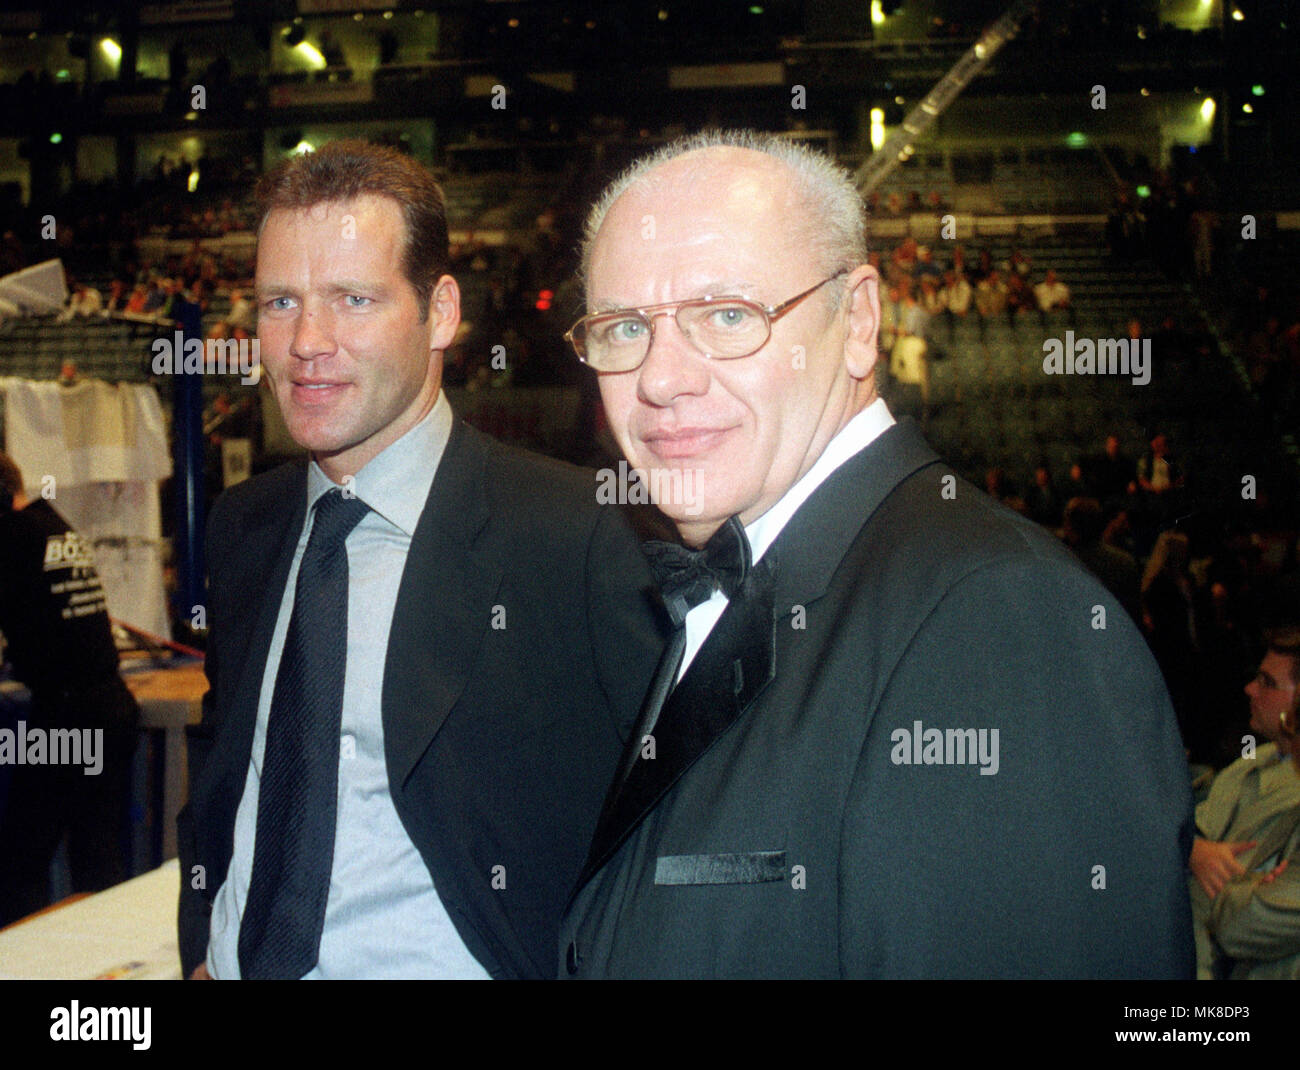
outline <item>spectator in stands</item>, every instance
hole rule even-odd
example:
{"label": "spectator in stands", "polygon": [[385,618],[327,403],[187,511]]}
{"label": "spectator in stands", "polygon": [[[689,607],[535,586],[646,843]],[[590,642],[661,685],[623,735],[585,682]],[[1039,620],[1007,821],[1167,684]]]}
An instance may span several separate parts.
{"label": "spectator in stands", "polygon": [[1013,272],[1008,275],[1006,290],[1006,309],[1009,324],[1013,326],[1017,313],[1028,313],[1036,307],[1033,293],[1024,276]]}
{"label": "spectator in stands", "polygon": [[1153,522],[1159,525],[1171,513],[1170,501],[1184,485],[1184,477],[1178,464],[1171,456],[1167,434],[1158,431],[1150,441],[1150,448],[1137,462],[1136,476],[1138,485],[1145,497],[1144,507]]}
{"label": "spectator in stands", "polygon": [[102,298],[97,289],[78,282],[74,286],[67,305],[58,317],[58,322],[67,322],[76,317],[84,317],[96,315],[101,311],[103,303]]}
{"label": "spectator in stands", "polygon": [[1104,505],[1113,506],[1126,500],[1127,496],[1136,489],[1136,472],[1134,462],[1122,452],[1119,438],[1113,434],[1106,437],[1103,453],[1090,463],[1088,473],[1097,496]]}
{"label": "spectator in stands", "polygon": [[1004,471],[1001,467],[994,466],[985,472],[985,488],[987,493],[996,500],[1003,501],[1015,494],[1014,488],[1006,478]]}
{"label": "spectator in stands", "polygon": [[941,276],[942,272],[939,266],[934,260],[932,251],[929,246],[918,246],[916,253],[916,262],[914,268],[914,274],[921,279],[928,277],[938,280]]}
{"label": "spectator in stands", "polygon": [[155,276],[151,278],[142,310],[145,314],[161,315],[165,307],[170,300],[172,292],[169,288],[170,281]]}
{"label": "spectator in stands", "polygon": [[1120,508],[1107,522],[1102,537],[1103,543],[1131,554],[1136,560],[1140,560],[1136,552],[1136,541],[1131,523],[1129,510]]}
{"label": "spectator in stands", "polygon": [[1071,294],[1068,286],[1059,280],[1054,270],[1049,268],[1043,281],[1034,286],[1034,296],[1045,325],[1049,313],[1059,310],[1071,310]]}
{"label": "spectator in stands", "polygon": [[[1295,859],[1296,807],[1300,807],[1300,779],[1288,758],[1296,759],[1297,692],[1300,687],[1300,629],[1292,627],[1271,634],[1258,672],[1245,689],[1250,699],[1252,731],[1267,741],[1256,747],[1250,739],[1241,757],[1217,775],[1206,799],[1196,807],[1197,832],[1189,861],[1192,877],[1189,881],[1197,946],[1198,978],[1209,979],[1223,972],[1222,952],[1245,961],[1280,958],[1256,924],[1271,914],[1272,938],[1282,936],[1281,923],[1298,918],[1294,899],[1286,909],[1270,901],[1270,889],[1259,889],[1264,877],[1276,873],[1279,860]],[[1293,920],[1286,925],[1292,956],[1300,949]],[[1300,860],[1296,860],[1298,872],[1291,875],[1286,892],[1294,894],[1292,883],[1300,873]],[[1296,962],[1290,962],[1286,976],[1295,977]],[[1253,937],[1247,938],[1247,925],[1255,921]],[[1285,842],[1276,842],[1281,830]],[[1244,975],[1234,968],[1233,976]]]}
{"label": "spectator in stands", "polygon": [[116,313],[125,311],[128,295],[126,282],[120,278],[114,278],[110,284],[108,297],[105,302],[105,310],[110,313]]}
{"label": "spectator in stands", "polygon": [[950,338],[955,335],[955,321],[958,317],[964,321],[970,309],[973,297],[972,287],[963,274],[956,269],[945,272],[944,279],[945,284],[943,290],[945,311],[948,321]]}
{"label": "spectator in stands", "polygon": [[150,293],[144,284],[136,284],[124,309],[125,313],[146,315],[146,304]]}
{"label": "spectator in stands", "polygon": [[979,317],[981,337],[983,337],[989,320],[1006,313],[1008,306],[1008,289],[999,272],[994,268],[977,284],[975,296],[976,307]]}
{"label": "spectator in stands", "polygon": [[1005,267],[1009,276],[1019,276],[1027,281],[1031,273],[1032,266],[1030,257],[1014,245],[1010,251],[1009,257]]}
{"label": "spectator in stands", "polygon": [[1172,699],[1184,740],[1199,757],[1203,726],[1194,722],[1197,696],[1194,682],[1197,676],[1197,588],[1190,570],[1190,540],[1186,534],[1167,529],[1157,539],[1142,580],[1142,618],[1153,655],[1160,666]]}
{"label": "spectator in stands", "polygon": [[1062,535],[1066,543],[1092,573],[1104,584],[1135,622],[1141,621],[1141,571],[1135,558],[1126,552],[1103,541],[1104,517],[1101,504],[1093,497],[1076,497],[1069,500],[1064,510]]}
{"label": "spectator in stands", "polygon": [[1040,462],[1035,468],[1033,485],[1029,488],[1025,496],[1025,501],[1027,512],[1031,519],[1043,526],[1054,529],[1060,526],[1063,510],[1063,502],[1052,480],[1050,470],[1046,462]]}
{"label": "spectator in stands", "polygon": [[914,272],[917,263],[918,247],[916,240],[909,236],[902,241],[895,249],[891,259],[893,265],[898,271],[910,275]]}
{"label": "spectator in stands", "polygon": [[1062,496],[1067,502],[1073,498],[1080,497],[1094,497],[1093,487],[1085,478],[1083,465],[1077,460],[1070,464],[1067,478],[1062,489]]}
{"label": "spectator in stands", "polygon": [[920,278],[920,285],[921,291],[919,301],[922,309],[925,313],[929,322],[933,323],[935,317],[947,313],[947,291],[937,285],[935,277],[929,275],[925,275]]}
{"label": "spectator in stands", "polygon": [[163,317],[169,319],[178,319],[177,306],[188,297],[185,291],[189,288],[179,276],[164,278],[163,283],[163,289],[165,297],[163,305],[159,313]]}
{"label": "spectator in stands", "polygon": [[925,337],[929,318],[915,296],[910,277],[904,277],[900,292],[894,343],[891,352],[890,374],[899,382],[916,385],[920,388],[924,419],[929,414],[930,382],[928,347]]}

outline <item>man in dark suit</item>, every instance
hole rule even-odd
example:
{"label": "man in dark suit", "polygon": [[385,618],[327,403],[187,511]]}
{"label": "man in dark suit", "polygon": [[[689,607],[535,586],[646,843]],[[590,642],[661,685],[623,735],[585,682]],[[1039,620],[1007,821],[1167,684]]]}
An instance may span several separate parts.
{"label": "man in dark suit", "polygon": [[1117,603],[1054,539],[961,480],[929,449],[912,421],[895,422],[875,390],[878,276],[866,262],[863,206],[846,173],[815,152],[772,138],[743,133],[701,135],[671,145],[618,178],[590,215],[585,263],[589,314],[568,334],[580,357],[596,370],[613,434],[686,545],[650,545],[675,630],[602,813],[591,850],[562,926],[558,971],[564,977],[1188,977],[1193,963],[1184,868],[1190,842],[1190,788],[1169,700],[1141,637]]}
{"label": "man in dark suit", "polygon": [[185,975],[204,977],[533,977],[551,974],[559,914],[582,862],[604,790],[662,644],[643,592],[645,559],[618,509],[598,506],[593,475],[500,446],[455,419],[440,388],[442,356],[459,323],[459,288],[446,271],[449,247],[441,193],[426,168],[399,153],[358,142],[339,142],[282,166],[263,179],[257,271],[261,360],[290,432],[311,456],[239,485],[216,504],[209,525],[209,691],[202,728],[190,741],[191,801],[181,816],[180,944]]}

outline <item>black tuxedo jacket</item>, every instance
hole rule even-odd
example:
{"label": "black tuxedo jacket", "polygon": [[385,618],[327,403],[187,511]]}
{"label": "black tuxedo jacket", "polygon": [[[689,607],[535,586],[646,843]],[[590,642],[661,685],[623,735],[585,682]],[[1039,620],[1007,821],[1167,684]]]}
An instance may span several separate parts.
{"label": "black tuxedo jacket", "polygon": [[[382,693],[384,743],[393,802],[454,924],[472,953],[495,977],[551,976],[559,915],[587,850],[600,802],[663,642],[646,596],[651,580],[626,517],[616,507],[596,505],[594,474],[505,447],[456,420],[412,540],[394,612]],[[178,820],[182,884],[179,918],[182,963],[186,976],[206,953],[211,905],[231,858],[236,810],[244,788],[268,648],[305,511],[306,463],[301,461],[241,484],[218,500],[208,526],[210,640],[205,667],[210,683],[202,725],[189,740],[191,798]]]}
{"label": "black tuxedo jacket", "polygon": [[795,514],[726,611],[669,698],[653,730],[654,758],[638,760],[622,789],[607,799],[588,862],[563,924],[558,969],[562,977],[1188,977],[1192,969],[1191,925],[1184,873],[1191,837],[1191,793],[1174,717],[1158,670],[1125,611],[1054,539],[955,476],[905,420],[840,467]]}

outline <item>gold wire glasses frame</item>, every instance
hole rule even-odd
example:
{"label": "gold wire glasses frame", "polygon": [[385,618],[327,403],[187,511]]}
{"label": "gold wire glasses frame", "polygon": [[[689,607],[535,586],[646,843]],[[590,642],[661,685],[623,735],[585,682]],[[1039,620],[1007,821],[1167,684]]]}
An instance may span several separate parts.
{"label": "gold wire glasses frame", "polygon": [[849,269],[844,268],[777,306],[767,306],[739,297],[706,297],[592,314],[583,317],[563,336],[573,347],[578,359],[598,372],[622,372],[635,370],[645,359],[653,342],[655,318],[672,314],[679,328],[696,349],[709,359],[736,359],[752,355],[766,344],[771,334],[771,324],[827,283],[847,273]]}

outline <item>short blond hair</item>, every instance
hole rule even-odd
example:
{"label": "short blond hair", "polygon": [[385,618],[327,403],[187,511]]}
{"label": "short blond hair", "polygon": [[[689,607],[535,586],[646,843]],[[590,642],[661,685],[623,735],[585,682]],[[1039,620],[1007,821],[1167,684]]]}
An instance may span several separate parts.
{"label": "short blond hair", "polygon": [[865,206],[848,170],[825,154],[805,144],[774,134],[741,129],[704,131],[677,138],[631,164],[608,185],[587,216],[581,250],[580,278],[588,284],[593,245],[609,210],[624,193],[648,180],[650,174],[661,166],[684,155],[712,148],[737,148],[761,153],[783,163],[790,173],[793,191],[807,216],[808,246],[821,274],[830,274],[841,269],[851,270],[867,260],[867,216]]}

